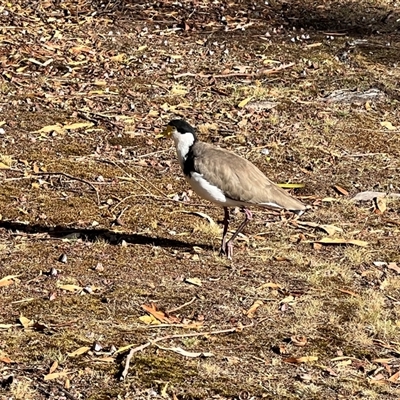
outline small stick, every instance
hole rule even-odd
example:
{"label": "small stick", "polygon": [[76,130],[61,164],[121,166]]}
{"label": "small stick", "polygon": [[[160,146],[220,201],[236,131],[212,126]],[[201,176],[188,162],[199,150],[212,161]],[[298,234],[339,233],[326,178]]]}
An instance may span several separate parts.
{"label": "small stick", "polygon": [[[36,172],[38,173],[33,172],[26,176],[21,177],[17,178],[11,178],[3,180],[5,181],[12,181],[16,180],[29,179],[33,177],[31,176],[63,176],[69,179],[81,182],[86,184],[91,187],[96,194],[97,202],[98,206],[100,204],[100,200],[98,191],[96,187],[90,182],[82,178],[76,177],[66,173],[62,172]],[[20,171],[16,171],[14,172],[20,172],[21,174],[24,172]]]}
{"label": "small stick", "polygon": [[129,366],[131,360],[134,354],[145,349],[146,348],[161,341],[172,339],[180,338],[193,337],[201,336],[212,335],[227,333],[232,333],[243,329],[244,328],[252,325],[244,326],[238,328],[231,328],[229,329],[198,333],[180,334],[176,334],[164,336],[148,342],[141,345],[137,347],[131,349],[128,355],[126,360],[124,369],[121,374],[120,380],[124,380],[128,374]]}
{"label": "small stick", "polygon": [[172,309],[168,310],[167,309],[167,314],[170,314],[179,310],[193,303],[196,299],[196,297],[194,297],[189,301],[187,302],[182,305]]}
{"label": "small stick", "polygon": [[185,77],[189,77],[212,78],[221,78],[240,77],[244,78],[255,77],[260,77],[277,73],[282,70],[290,68],[294,66],[294,63],[290,63],[288,64],[284,64],[280,67],[269,69],[264,69],[258,72],[254,73],[242,73],[218,74],[209,74],[185,73],[174,75],[174,79]]}

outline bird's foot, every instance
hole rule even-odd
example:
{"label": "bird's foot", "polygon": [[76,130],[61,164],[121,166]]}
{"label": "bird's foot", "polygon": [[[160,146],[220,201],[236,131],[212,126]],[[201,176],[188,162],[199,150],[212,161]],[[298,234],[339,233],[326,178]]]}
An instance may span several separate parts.
{"label": "bird's foot", "polygon": [[223,244],[220,249],[220,256],[225,256],[230,260],[232,260],[233,252],[233,243],[228,241],[228,242]]}

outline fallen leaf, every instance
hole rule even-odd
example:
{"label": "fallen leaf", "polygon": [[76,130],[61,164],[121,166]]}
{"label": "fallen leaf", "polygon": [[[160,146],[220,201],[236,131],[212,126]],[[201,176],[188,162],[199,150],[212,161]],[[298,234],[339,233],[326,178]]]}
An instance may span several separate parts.
{"label": "fallen leaf", "polygon": [[148,325],[158,325],[162,323],[156,318],[152,315],[145,315],[140,317],[139,316],[139,320],[144,323]]}
{"label": "fallen leaf", "polygon": [[271,282],[267,282],[256,288],[256,290],[260,290],[264,288],[279,289],[283,288],[282,287],[282,285],[275,283]]}
{"label": "fallen leaf", "polygon": [[128,350],[134,346],[136,345],[134,344],[129,344],[131,345],[124,346],[120,348],[114,352],[114,355],[119,353],[126,352],[124,351]]}
{"label": "fallen leaf", "polygon": [[143,309],[147,312],[152,315],[157,319],[162,322],[170,323],[170,321],[165,315],[163,312],[157,310],[155,305],[156,304],[152,303],[149,305],[142,305],[142,309]]}
{"label": "fallen leaf", "polygon": [[338,288],[337,290],[343,293],[348,294],[355,297],[359,297],[360,296],[356,293],[349,290],[343,289]]}
{"label": "fallen leaf", "polygon": [[400,370],[398,371],[394,374],[388,378],[388,381],[394,383],[400,383],[399,379],[400,377]]}
{"label": "fallen leaf", "polygon": [[384,127],[391,131],[396,129],[396,127],[392,125],[392,123],[388,121],[383,121],[379,123]]}
{"label": "fallen leaf", "polygon": [[387,268],[391,269],[398,273],[399,275],[400,273],[400,268],[396,263],[392,262],[391,262],[387,264]]}
{"label": "fallen leaf", "polygon": [[15,326],[14,324],[0,324],[0,329],[9,329]]}
{"label": "fallen leaf", "polygon": [[95,361],[102,362],[115,362],[115,358],[114,357],[106,356],[101,358],[100,358]]}
{"label": "fallen leaf", "polygon": [[51,380],[57,379],[59,378],[63,378],[67,377],[67,373],[62,371],[61,372],[53,373],[45,375],[43,379],[46,381]]}
{"label": "fallen leaf", "polygon": [[295,302],[295,297],[290,295],[286,297],[279,302],[283,304],[287,303],[291,303]]}
{"label": "fallen leaf", "polygon": [[34,133],[49,133],[54,131],[60,134],[61,134],[65,133],[63,128],[61,125],[57,124],[53,125],[51,125],[45,126],[38,130],[33,132]]}
{"label": "fallen leaf", "polygon": [[0,362],[6,363],[8,364],[12,363],[12,361],[9,357],[5,356],[0,356]]}
{"label": "fallen leaf", "polygon": [[322,245],[322,244],[314,242],[313,245],[313,249],[316,250],[321,250],[323,246]]}
{"label": "fallen leaf", "polygon": [[263,302],[260,300],[256,300],[246,313],[249,318],[254,318],[254,315],[256,311],[259,307],[263,305]]}
{"label": "fallen leaf", "polygon": [[380,359],[373,359],[372,362],[375,363],[388,364],[395,361],[395,358],[382,358]]}
{"label": "fallen leaf", "polygon": [[172,351],[183,356],[191,358],[206,357],[211,357],[215,355],[213,353],[205,352],[207,353],[201,352],[190,352],[183,349],[179,347],[174,347],[168,348],[157,345],[157,347],[163,350]]}
{"label": "fallen leaf", "polygon": [[280,187],[286,189],[290,189],[301,188],[305,187],[305,184],[303,183],[279,183],[281,184],[276,184]]}
{"label": "fallen leaf", "polygon": [[114,62],[122,62],[126,59],[126,55],[124,53],[120,53],[122,54],[119,54],[115,56],[110,57],[110,60]]}
{"label": "fallen leaf", "polygon": [[65,125],[62,127],[66,130],[72,130],[79,129],[83,128],[90,127],[94,126],[94,123],[90,122],[82,122],[80,123],[75,123],[67,125]]}
{"label": "fallen leaf", "polygon": [[246,106],[248,102],[249,103],[252,99],[253,97],[251,96],[241,101],[238,105],[239,108],[242,108]]}
{"label": "fallen leaf", "polygon": [[58,365],[58,361],[54,361],[49,370],[49,374],[55,373],[53,372],[57,369],[59,364]]}
{"label": "fallen leaf", "polygon": [[170,93],[172,95],[180,95],[182,96],[188,93],[188,92],[187,88],[181,85],[175,85],[171,88]]}
{"label": "fallen leaf", "polygon": [[0,280],[0,287],[8,286],[16,282],[16,278],[20,275],[8,275],[10,276],[6,276],[1,279]]}
{"label": "fallen leaf", "polygon": [[283,359],[284,362],[291,363],[305,363],[319,360],[317,356],[304,356],[302,357],[294,357]]}
{"label": "fallen leaf", "polygon": [[334,185],[333,187],[341,194],[345,196],[346,196],[350,193],[347,190],[338,185]]}
{"label": "fallen leaf", "polygon": [[26,329],[34,325],[34,321],[29,319],[25,317],[21,314],[20,318],[19,316],[19,321],[24,328]]}
{"label": "fallen leaf", "polygon": [[63,284],[58,284],[57,287],[63,290],[74,292],[78,292],[83,290],[83,288],[77,285],[69,284],[61,285]]}
{"label": "fallen leaf", "polygon": [[307,338],[304,336],[294,336],[290,338],[292,339],[291,340],[292,344],[298,347],[302,347],[306,345],[307,343]]}
{"label": "fallen leaf", "polygon": [[375,200],[376,210],[377,211],[381,214],[385,212],[387,208],[387,201],[385,197],[377,197],[373,200]]}
{"label": "fallen leaf", "polygon": [[195,278],[185,278],[184,282],[185,281],[187,283],[192,284],[196,286],[202,286],[202,282],[200,278],[193,277]]}
{"label": "fallen leaf", "polygon": [[313,222],[303,221],[295,221],[294,224],[302,226],[307,226],[316,228],[324,230],[329,235],[333,235],[333,234],[338,232],[342,233],[343,231],[344,230],[340,228],[333,225],[318,224]]}
{"label": "fallen leaf", "polygon": [[69,357],[73,357],[87,353],[90,349],[90,347],[84,346],[85,347],[81,347],[74,351],[68,354]]}
{"label": "fallen leaf", "polygon": [[1,162],[0,163],[0,169],[10,169],[11,167],[10,166],[5,164]]}

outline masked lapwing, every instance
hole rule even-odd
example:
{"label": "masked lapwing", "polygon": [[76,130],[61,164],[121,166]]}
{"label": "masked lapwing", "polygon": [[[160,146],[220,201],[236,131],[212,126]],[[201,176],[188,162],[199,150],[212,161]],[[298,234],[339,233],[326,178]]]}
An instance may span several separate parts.
{"label": "masked lapwing", "polygon": [[[224,208],[223,234],[221,248],[221,253],[231,259],[233,254],[233,242],[238,235],[252,218],[252,214],[248,207],[257,206],[275,210],[288,210],[300,215],[308,208],[301,202],[293,197],[266,177],[258,168],[249,161],[229,151],[198,140],[194,128],[183,119],[173,119],[164,130],[163,136],[172,136],[175,144],[178,159],[186,179],[194,191],[201,197]],[[227,242],[227,233],[230,220],[229,207],[240,207],[245,215],[245,219]]]}

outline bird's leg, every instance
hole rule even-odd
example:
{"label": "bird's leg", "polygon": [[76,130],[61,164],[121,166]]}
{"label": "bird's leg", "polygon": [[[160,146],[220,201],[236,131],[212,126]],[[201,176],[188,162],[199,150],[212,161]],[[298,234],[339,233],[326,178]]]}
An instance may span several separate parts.
{"label": "bird's leg", "polygon": [[239,227],[226,244],[227,251],[226,253],[228,258],[232,260],[233,250],[233,242],[238,235],[244,228],[248,222],[252,219],[252,215],[251,211],[244,207],[243,208],[242,210],[245,214],[245,218],[244,220]]}
{"label": "bird's leg", "polygon": [[222,240],[220,252],[222,254],[226,254],[226,238],[228,230],[228,228],[230,220],[230,216],[229,209],[226,207],[224,207],[224,216],[223,225],[224,223]]}

